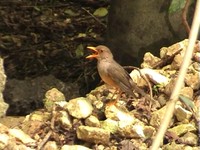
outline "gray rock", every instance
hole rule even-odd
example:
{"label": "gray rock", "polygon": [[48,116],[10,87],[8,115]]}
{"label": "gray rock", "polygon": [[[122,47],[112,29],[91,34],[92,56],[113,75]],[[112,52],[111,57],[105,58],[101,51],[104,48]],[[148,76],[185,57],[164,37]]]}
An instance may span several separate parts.
{"label": "gray rock", "polygon": [[108,144],[110,139],[110,132],[106,130],[99,128],[95,127],[83,126],[79,126],[77,130],[77,135],[78,139],[79,139],[89,142],[93,143],[97,143]]}
{"label": "gray rock", "polygon": [[42,108],[43,107],[43,103],[42,99],[44,99],[45,95],[45,93],[53,87],[64,93],[66,99],[70,99],[78,96],[78,85],[70,83],[65,83],[59,80],[53,76],[51,75],[47,75],[49,76],[42,76],[35,78],[26,78],[25,80],[9,79],[8,78],[4,92],[4,97],[6,101],[10,106],[8,110],[8,114],[11,115],[13,114],[18,115],[16,114],[22,115],[27,114],[33,111],[38,108]]}
{"label": "gray rock", "polygon": [[[146,0],[139,1],[127,0],[128,1],[114,0],[111,4],[109,15],[108,24],[108,39],[107,41],[108,45],[116,56],[128,63],[136,62],[134,58],[140,62],[143,56],[146,51],[153,51],[158,54],[161,47],[165,45],[169,45],[181,39],[188,37],[183,25],[182,26],[181,11],[174,13],[169,13],[168,10],[171,1],[159,0],[161,1],[153,0],[152,1]],[[192,16],[188,17],[188,18],[192,19]]]}
{"label": "gray rock", "polygon": [[78,97],[80,98],[71,99],[67,105],[67,109],[70,115],[78,119],[83,118],[87,118],[90,114],[91,116],[91,114],[93,110],[93,108],[91,104],[87,99],[83,97]]}

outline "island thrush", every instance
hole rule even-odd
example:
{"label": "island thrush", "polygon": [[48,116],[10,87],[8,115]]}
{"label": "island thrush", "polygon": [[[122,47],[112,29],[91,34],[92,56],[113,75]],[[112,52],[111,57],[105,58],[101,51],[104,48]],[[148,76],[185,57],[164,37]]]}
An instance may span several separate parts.
{"label": "island thrush", "polygon": [[93,54],[86,57],[87,59],[90,58],[95,58],[98,60],[97,64],[97,68],[100,76],[103,81],[109,85],[114,87],[121,92],[124,92],[134,97],[135,97],[135,95],[133,91],[135,91],[142,95],[146,97],[146,94],[141,88],[137,87],[136,83],[134,83],[132,79],[126,70],[113,59],[113,56],[109,48],[105,46],[101,45],[100,45],[96,47],[87,47],[88,49],[93,51],[94,52]]}

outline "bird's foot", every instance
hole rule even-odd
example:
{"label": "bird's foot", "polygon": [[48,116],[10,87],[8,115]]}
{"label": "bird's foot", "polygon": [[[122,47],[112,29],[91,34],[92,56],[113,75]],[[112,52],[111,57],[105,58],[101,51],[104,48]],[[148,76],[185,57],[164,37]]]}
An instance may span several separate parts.
{"label": "bird's foot", "polygon": [[117,104],[117,100],[112,100],[107,103],[105,104],[108,106],[116,105]]}

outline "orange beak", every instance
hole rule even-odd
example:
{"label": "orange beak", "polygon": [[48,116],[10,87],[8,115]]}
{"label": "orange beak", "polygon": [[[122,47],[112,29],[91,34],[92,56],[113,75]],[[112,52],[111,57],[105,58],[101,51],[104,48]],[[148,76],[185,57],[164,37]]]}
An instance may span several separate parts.
{"label": "orange beak", "polygon": [[86,57],[86,59],[92,58],[96,58],[98,55],[98,50],[97,52],[96,47],[89,46],[86,48],[94,52],[93,54]]}

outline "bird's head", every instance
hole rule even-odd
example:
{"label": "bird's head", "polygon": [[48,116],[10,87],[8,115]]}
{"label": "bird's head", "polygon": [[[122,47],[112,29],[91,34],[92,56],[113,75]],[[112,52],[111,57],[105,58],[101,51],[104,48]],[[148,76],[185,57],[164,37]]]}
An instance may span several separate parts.
{"label": "bird's head", "polygon": [[106,59],[110,59],[111,58],[112,60],[113,56],[109,48],[105,46],[101,45],[100,45],[96,47],[92,47],[90,46],[86,48],[93,51],[93,54],[86,57],[87,59],[91,58],[95,58],[99,60]]}

